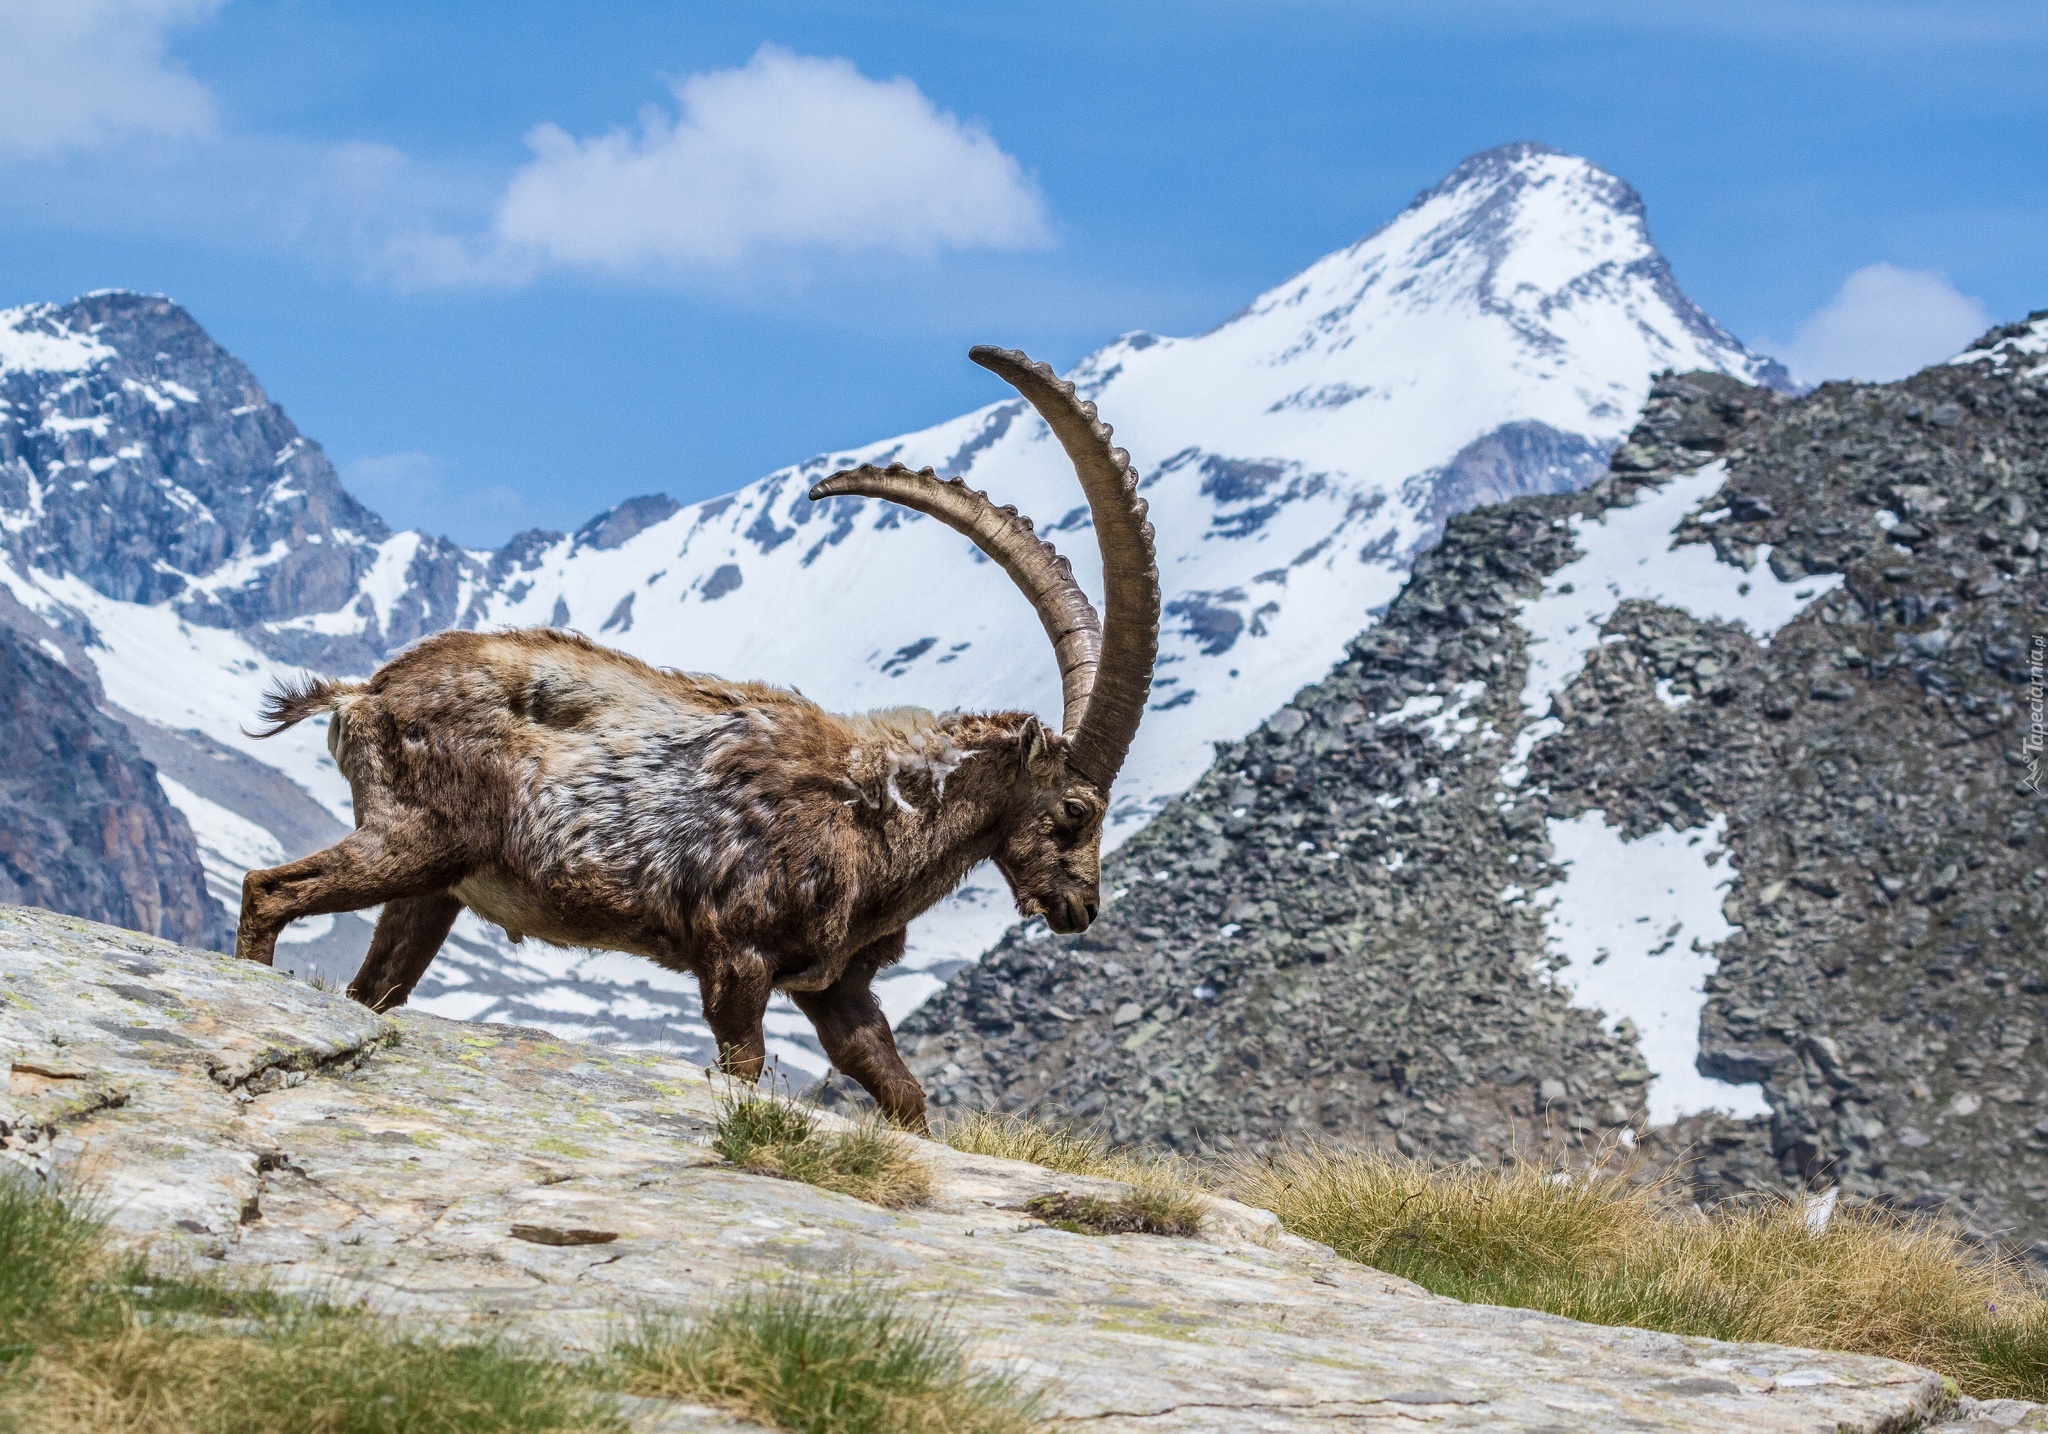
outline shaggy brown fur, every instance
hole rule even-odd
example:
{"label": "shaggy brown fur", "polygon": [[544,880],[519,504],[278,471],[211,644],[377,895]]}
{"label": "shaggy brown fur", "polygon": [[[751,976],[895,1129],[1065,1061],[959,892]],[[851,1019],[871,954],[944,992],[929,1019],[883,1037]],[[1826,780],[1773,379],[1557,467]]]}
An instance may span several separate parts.
{"label": "shaggy brown fur", "polygon": [[903,1065],[869,983],[901,956],[906,923],[953,889],[973,864],[992,857],[1012,886],[1020,910],[1066,932],[1084,928],[1096,913],[1104,794],[1066,767],[1063,738],[1026,713],[833,715],[791,690],[661,670],[572,634],[543,629],[494,634],[444,632],[395,659],[364,683],[322,682],[275,693],[265,712],[275,731],[320,712],[332,713],[328,743],[354,794],[358,831],[329,850],[246,878],[238,955],[269,964],[279,931],[299,917],[384,904],[370,952],[349,993],[380,1010],[405,1001],[464,905],[519,939],[631,951],[695,976],[727,1069],[744,1078],[758,1076],[765,1054],[761,1020],[771,989],[786,989],[814,1023],[827,1054],[900,1124],[922,1129],[924,1096]]}
{"label": "shaggy brown fur", "polygon": [[1101,622],[1064,561],[1021,514],[930,470],[863,465],[820,481],[810,498],[877,497],[938,517],[994,558],[1035,606],[1060,666],[1067,711],[1059,734],[1024,712],[936,715],[916,709],[836,716],[790,690],[663,670],[561,631],[449,632],[426,640],[359,684],[319,680],[284,687],[265,701],[270,732],[330,712],[329,745],[353,792],[357,832],[322,853],[246,876],[237,954],[270,965],[279,933],[295,918],[384,905],[368,954],[349,992],[380,1011],[406,1000],[465,906],[519,939],[633,952],[694,976],[726,1070],[752,1081],[766,1058],[762,1019],[773,989],[788,990],[836,1066],[864,1086],[893,1121],[923,1131],[925,1098],[903,1063],[870,985],[876,972],[902,958],[907,924],[953,889],[976,862],[994,859],[1023,913],[1066,933],[1083,930],[1098,914],[1100,837],[1108,793],[1147,704],[1161,608],[1152,534],[1137,476],[1092,407],[1046,366],[1016,351],[980,346],[969,357],[1009,381],[1037,409],[1074,464],[1102,548],[1106,617]]}

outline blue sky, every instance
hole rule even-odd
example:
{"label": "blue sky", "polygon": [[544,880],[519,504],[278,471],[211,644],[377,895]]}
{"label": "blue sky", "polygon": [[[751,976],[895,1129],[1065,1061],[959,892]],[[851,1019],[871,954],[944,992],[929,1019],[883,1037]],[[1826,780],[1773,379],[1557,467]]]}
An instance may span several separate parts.
{"label": "blue sky", "polygon": [[1304,264],[1376,227],[1471,151],[1526,137],[1590,156],[1644,192],[1654,233],[1688,292],[1745,340],[1786,356],[1801,376],[1889,376],[1954,346],[1956,335],[2048,304],[2048,7],[2035,3],[1413,3],[779,4],[263,3],[235,0],[0,0],[0,305],[121,286],[171,293],[243,359],[367,499],[393,519],[482,544],[529,525],[568,527],[640,491],[704,498],[812,453],[926,425],[995,396],[963,351],[975,341],[1015,343],[1063,365],[1126,329],[1198,332]]}

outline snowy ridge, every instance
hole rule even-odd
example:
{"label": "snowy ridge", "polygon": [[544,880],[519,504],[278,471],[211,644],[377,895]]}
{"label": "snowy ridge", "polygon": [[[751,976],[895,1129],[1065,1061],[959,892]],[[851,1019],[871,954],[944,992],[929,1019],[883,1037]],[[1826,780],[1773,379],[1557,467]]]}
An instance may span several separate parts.
{"label": "snowy ridge", "polygon": [[[1099,406],[1141,474],[1156,529],[1166,607],[1153,705],[1117,790],[1109,843],[1124,840],[1209,764],[1211,742],[1240,735],[1329,666],[1399,588],[1413,553],[1433,540],[1449,512],[1524,492],[1568,490],[1597,477],[1660,369],[1718,369],[1757,383],[1783,380],[1683,297],[1650,239],[1635,191],[1589,162],[1531,144],[1477,154],[1379,231],[1280,284],[1215,329],[1190,339],[1128,334],[1084,359],[1070,375]],[[866,461],[931,465],[1031,514],[1095,591],[1100,571],[1085,507],[1064,456],[1039,418],[992,379],[989,406],[929,429],[795,464],[725,497],[687,507],[639,498],[572,535],[526,534],[496,554],[470,553],[345,512],[307,541],[347,549],[348,581],[280,612],[275,575],[307,555],[291,534],[265,531],[207,568],[181,563],[175,597],[139,603],[14,555],[4,579],[18,600],[59,625],[89,623],[110,701],[159,725],[189,729],[283,771],[338,818],[348,800],[314,725],[266,744],[241,735],[262,686],[301,663],[358,669],[414,635],[444,625],[569,625],[659,664],[790,683],[831,708],[997,706],[1058,713],[1057,671],[1029,606],[964,539],[920,516],[861,499],[807,500],[810,483],[836,468]],[[643,962],[510,947],[472,921],[421,987],[427,1008],[618,1038],[703,1042],[693,996]],[[1001,880],[987,869],[912,930],[912,955],[882,993],[893,1015],[905,1012],[1015,920]],[[267,503],[320,503],[324,458],[293,431]],[[0,315],[0,331],[43,333],[46,311]],[[70,435],[82,463],[120,433]],[[0,501],[11,523],[43,480],[32,472],[20,502]]]}
{"label": "snowy ridge", "polygon": [[1998,370],[2020,369],[2025,378],[2048,378],[2048,311],[2039,311],[2021,321],[1992,330],[1969,349],[1948,362],[1952,364],[1984,363]]}

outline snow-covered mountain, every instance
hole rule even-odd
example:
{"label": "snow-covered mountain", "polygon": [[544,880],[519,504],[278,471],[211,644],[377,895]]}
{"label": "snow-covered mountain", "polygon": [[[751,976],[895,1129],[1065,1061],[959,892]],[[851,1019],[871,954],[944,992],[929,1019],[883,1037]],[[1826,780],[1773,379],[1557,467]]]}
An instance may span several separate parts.
{"label": "snow-covered mountain", "polygon": [[[236,362],[169,301],[113,293],[0,313],[0,572],[15,614],[92,668],[197,831],[217,893],[230,902],[240,871],[338,836],[350,807],[315,725],[263,743],[241,735],[265,684],[300,665],[361,672],[397,646],[446,625],[570,625],[661,664],[789,682],[830,706],[1018,706],[1058,712],[1057,671],[1029,606],[977,551],[938,523],[867,500],[807,501],[815,478],[858,461],[926,463],[1032,513],[1092,588],[1098,567],[1085,506],[1057,443],[1015,395],[921,432],[807,460],[727,496],[686,508],[658,495],[631,500],[570,535],[527,533],[491,554],[388,528],[342,490],[330,466]],[[1338,660],[1453,512],[1519,494],[1571,490],[1600,474],[1660,369],[1711,369],[1785,387],[1783,370],[1750,353],[1682,294],[1649,236],[1637,193],[1590,162],[1528,143],[1476,154],[1378,231],[1282,283],[1209,332],[1188,339],[1129,333],[1084,359],[1070,375],[1114,426],[1143,476],[1158,539],[1167,610],[1153,705],[1120,781],[1109,841],[1125,839],[1208,766],[1212,742],[1238,736]],[[690,983],[627,957],[510,947],[468,916],[417,998],[436,1011],[705,1049]],[[884,995],[900,1015],[978,954],[1014,919],[999,878],[986,871],[913,930],[911,956]],[[367,936],[361,921],[303,922],[295,959],[340,971]],[[771,1019],[785,1060],[820,1067],[792,1010]]]}

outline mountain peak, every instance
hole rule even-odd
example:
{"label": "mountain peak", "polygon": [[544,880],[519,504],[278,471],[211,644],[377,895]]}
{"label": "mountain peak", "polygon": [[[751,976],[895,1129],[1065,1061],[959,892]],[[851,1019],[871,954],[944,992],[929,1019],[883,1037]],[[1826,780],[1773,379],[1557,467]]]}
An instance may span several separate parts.
{"label": "mountain peak", "polygon": [[[1751,353],[1683,292],[1650,234],[1645,203],[1634,187],[1591,160],[1535,141],[1515,141],[1469,155],[1387,224],[1297,276],[1358,285],[1360,299],[1373,286],[1410,309],[1468,308],[1509,330],[1515,345],[1531,358],[1587,342],[1569,332],[1583,316],[1628,317],[1671,355],[1656,367],[1719,369],[1784,392],[1795,386],[1777,362]],[[1599,342],[1635,343],[1637,338],[1612,329]]]}
{"label": "mountain peak", "polygon": [[268,397],[246,365],[212,339],[185,308],[165,296],[109,288],[70,301],[0,310],[0,516],[0,551],[22,567],[78,576],[107,598],[146,604],[174,601],[186,618],[224,627],[331,610],[352,600],[389,528],[345,492],[325,456]]}
{"label": "mountain peak", "polygon": [[1617,186],[1618,209],[1633,205],[1633,212],[1641,212],[1642,202],[1634,188],[1591,161],[1538,141],[1511,141],[1468,155],[1435,185],[1420,192],[1409,206],[1410,210],[1441,195],[1474,185],[1493,187],[1524,181],[1538,162],[1558,159]]}

